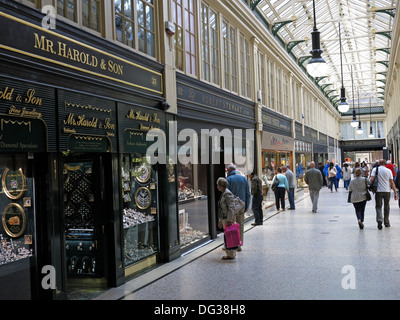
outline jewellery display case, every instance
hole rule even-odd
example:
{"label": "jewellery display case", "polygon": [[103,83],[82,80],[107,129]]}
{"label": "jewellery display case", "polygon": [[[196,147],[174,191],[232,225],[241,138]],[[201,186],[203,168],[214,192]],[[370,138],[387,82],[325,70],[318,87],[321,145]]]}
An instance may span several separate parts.
{"label": "jewellery display case", "polygon": [[23,259],[29,258],[33,256],[35,251],[34,246],[35,229],[34,222],[33,179],[26,177],[22,168],[16,170],[6,167],[0,168],[1,181],[0,204],[1,219],[0,232],[0,266],[14,262]]}
{"label": "jewellery display case", "polygon": [[202,178],[207,176],[206,171],[207,170],[205,165],[180,164],[178,167],[179,172],[178,179],[178,195],[180,243],[182,248],[186,247],[208,237],[208,203],[206,179]]}
{"label": "jewellery display case", "polygon": [[64,205],[65,227],[66,246],[67,258],[67,271],[69,276],[96,276],[100,275],[98,264],[100,260],[98,254],[99,228],[95,225],[94,216],[96,214],[93,169],[93,162],[85,162],[65,163],[63,171],[64,181]]}
{"label": "jewellery display case", "polygon": [[158,206],[157,183],[157,169],[149,164],[144,155],[138,154],[127,154],[122,156],[121,179],[123,206],[123,223],[124,245],[124,263],[126,267],[158,252]]}

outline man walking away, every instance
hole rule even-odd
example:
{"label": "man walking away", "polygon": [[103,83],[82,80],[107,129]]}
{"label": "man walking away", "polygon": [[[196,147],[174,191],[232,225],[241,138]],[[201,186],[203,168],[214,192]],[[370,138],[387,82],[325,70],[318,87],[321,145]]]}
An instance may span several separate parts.
{"label": "man walking away", "polygon": [[253,222],[252,224],[253,226],[262,225],[263,223],[262,201],[263,199],[262,186],[262,182],[255,172],[250,173],[251,183],[251,193],[253,197],[252,200],[252,209],[254,214],[255,220],[254,224]]}
{"label": "man walking away", "polygon": [[[376,179],[378,179],[378,183],[377,190],[375,196],[375,202],[376,216],[377,226],[380,231],[382,228],[382,221],[384,222],[385,227],[390,227],[389,215],[390,211],[390,198],[391,188],[394,192],[394,197],[397,201],[397,194],[395,185],[393,179],[393,175],[392,171],[386,168],[386,159],[380,159],[378,167],[373,169],[371,175],[371,184]],[[384,201],[384,215],[382,220],[382,200]],[[378,173],[376,175],[377,169]]]}
{"label": "man walking away", "polygon": [[309,189],[310,197],[312,204],[312,212],[316,214],[318,207],[318,202],[320,189],[322,188],[323,182],[323,178],[320,170],[316,169],[315,166],[315,162],[311,162],[310,165],[310,169],[307,170],[305,174],[305,181],[308,185]]}
{"label": "man walking away", "polygon": [[[239,211],[236,215],[236,221],[239,225],[240,235],[242,243],[244,243],[244,214],[248,209],[250,204],[250,200],[251,196],[248,182],[246,177],[241,175],[237,170],[236,172],[236,166],[230,163],[227,167],[228,174],[226,179],[228,183],[228,188],[232,193],[240,198],[245,203],[245,207]],[[241,252],[241,246],[236,250]]]}
{"label": "man walking away", "polygon": [[295,180],[293,172],[288,167],[284,166],[282,168],[283,175],[284,173],[288,181],[289,187],[288,195],[289,203],[290,205],[289,210],[295,210],[294,192],[295,190],[296,185],[295,184]]}

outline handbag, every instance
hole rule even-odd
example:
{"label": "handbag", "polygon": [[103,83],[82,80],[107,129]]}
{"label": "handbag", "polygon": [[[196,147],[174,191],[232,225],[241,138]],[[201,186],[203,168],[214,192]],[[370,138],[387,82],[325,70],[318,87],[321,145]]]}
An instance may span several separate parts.
{"label": "handbag", "polygon": [[245,207],[245,205],[244,201],[239,198],[240,197],[234,196],[234,214],[236,215],[239,211]]}
{"label": "handbag", "polygon": [[271,189],[274,191],[276,191],[279,185],[279,181],[277,177],[275,177],[275,179],[271,186]]}
{"label": "handbag", "polygon": [[366,189],[366,200],[369,201],[372,199],[371,195],[368,189],[367,180],[365,177]]}
{"label": "handbag", "polygon": [[242,245],[242,242],[240,238],[239,224],[238,223],[234,223],[229,226],[227,225],[226,224],[224,232],[225,247],[229,250],[236,249],[237,247]]}
{"label": "handbag", "polygon": [[351,203],[351,197],[352,191],[349,191],[347,201],[349,203]]}
{"label": "handbag", "polygon": [[369,185],[369,191],[371,191],[374,195],[377,191],[378,183],[378,168],[380,167],[376,167],[376,172],[373,183]]}

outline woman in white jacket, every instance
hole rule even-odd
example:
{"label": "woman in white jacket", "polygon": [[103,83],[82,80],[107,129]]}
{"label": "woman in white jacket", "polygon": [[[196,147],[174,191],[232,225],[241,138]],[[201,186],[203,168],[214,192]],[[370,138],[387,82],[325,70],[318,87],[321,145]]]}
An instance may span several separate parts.
{"label": "woman in white jacket", "polygon": [[351,176],[352,170],[347,163],[344,163],[342,170],[342,173],[344,182],[344,186],[348,192],[348,188],[351,180]]}

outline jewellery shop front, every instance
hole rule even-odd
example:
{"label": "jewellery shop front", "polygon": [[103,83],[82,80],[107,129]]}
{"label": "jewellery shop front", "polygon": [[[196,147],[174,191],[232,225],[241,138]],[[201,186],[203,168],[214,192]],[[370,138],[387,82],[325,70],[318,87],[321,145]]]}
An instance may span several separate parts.
{"label": "jewellery shop front", "polygon": [[[58,20],[56,30],[48,30],[41,27],[42,14],[15,2],[0,2],[0,25],[11,32],[0,32],[0,211],[2,218],[0,229],[0,299],[63,299],[71,297],[77,287],[85,286],[96,290],[123,284],[129,276],[162,261],[169,261],[180,255],[178,234],[175,166],[151,165],[144,152],[148,145],[143,138],[151,128],[166,129],[166,122],[174,119],[165,112],[168,106],[163,99],[163,66],[146,58]],[[117,69],[104,68],[103,64],[112,65]]]}
{"label": "jewellery shop front", "polygon": [[37,297],[38,274],[40,274],[38,267],[48,264],[39,253],[43,251],[42,246],[46,238],[43,234],[48,226],[45,212],[51,209],[51,203],[45,194],[51,194],[51,184],[46,183],[51,165],[47,152],[56,152],[56,134],[54,114],[55,90],[37,85],[0,76],[0,175],[1,179],[0,192],[0,212],[1,216],[0,235],[0,300],[11,299],[29,299]]}
{"label": "jewellery shop front", "polygon": [[294,140],[291,136],[291,120],[266,108],[262,108],[262,115],[263,129],[261,146],[262,158],[262,165],[263,199],[264,206],[270,206],[275,204],[275,196],[270,187],[273,178],[277,173],[277,168],[281,166],[288,166],[293,171]]}
{"label": "jewellery shop front", "polygon": [[[227,173],[225,169],[227,164],[234,162],[238,171],[247,177],[248,170],[252,170],[255,157],[254,136],[255,123],[254,116],[254,103],[177,72],[177,88],[178,110],[177,124],[179,133],[187,132],[192,142],[196,140],[199,142],[193,144],[195,150],[187,149],[188,137],[178,141],[178,149],[182,154],[191,153],[192,157],[189,161],[178,161],[178,203],[180,240],[182,251],[186,251],[204,242],[217,236],[217,205],[220,194],[216,187],[216,182],[219,177],[226,177]],[[237,157],[239,153],[247,158],[243,162],[239,162]],[[236,143],[233,138],[236,132],[238,138]]]}

